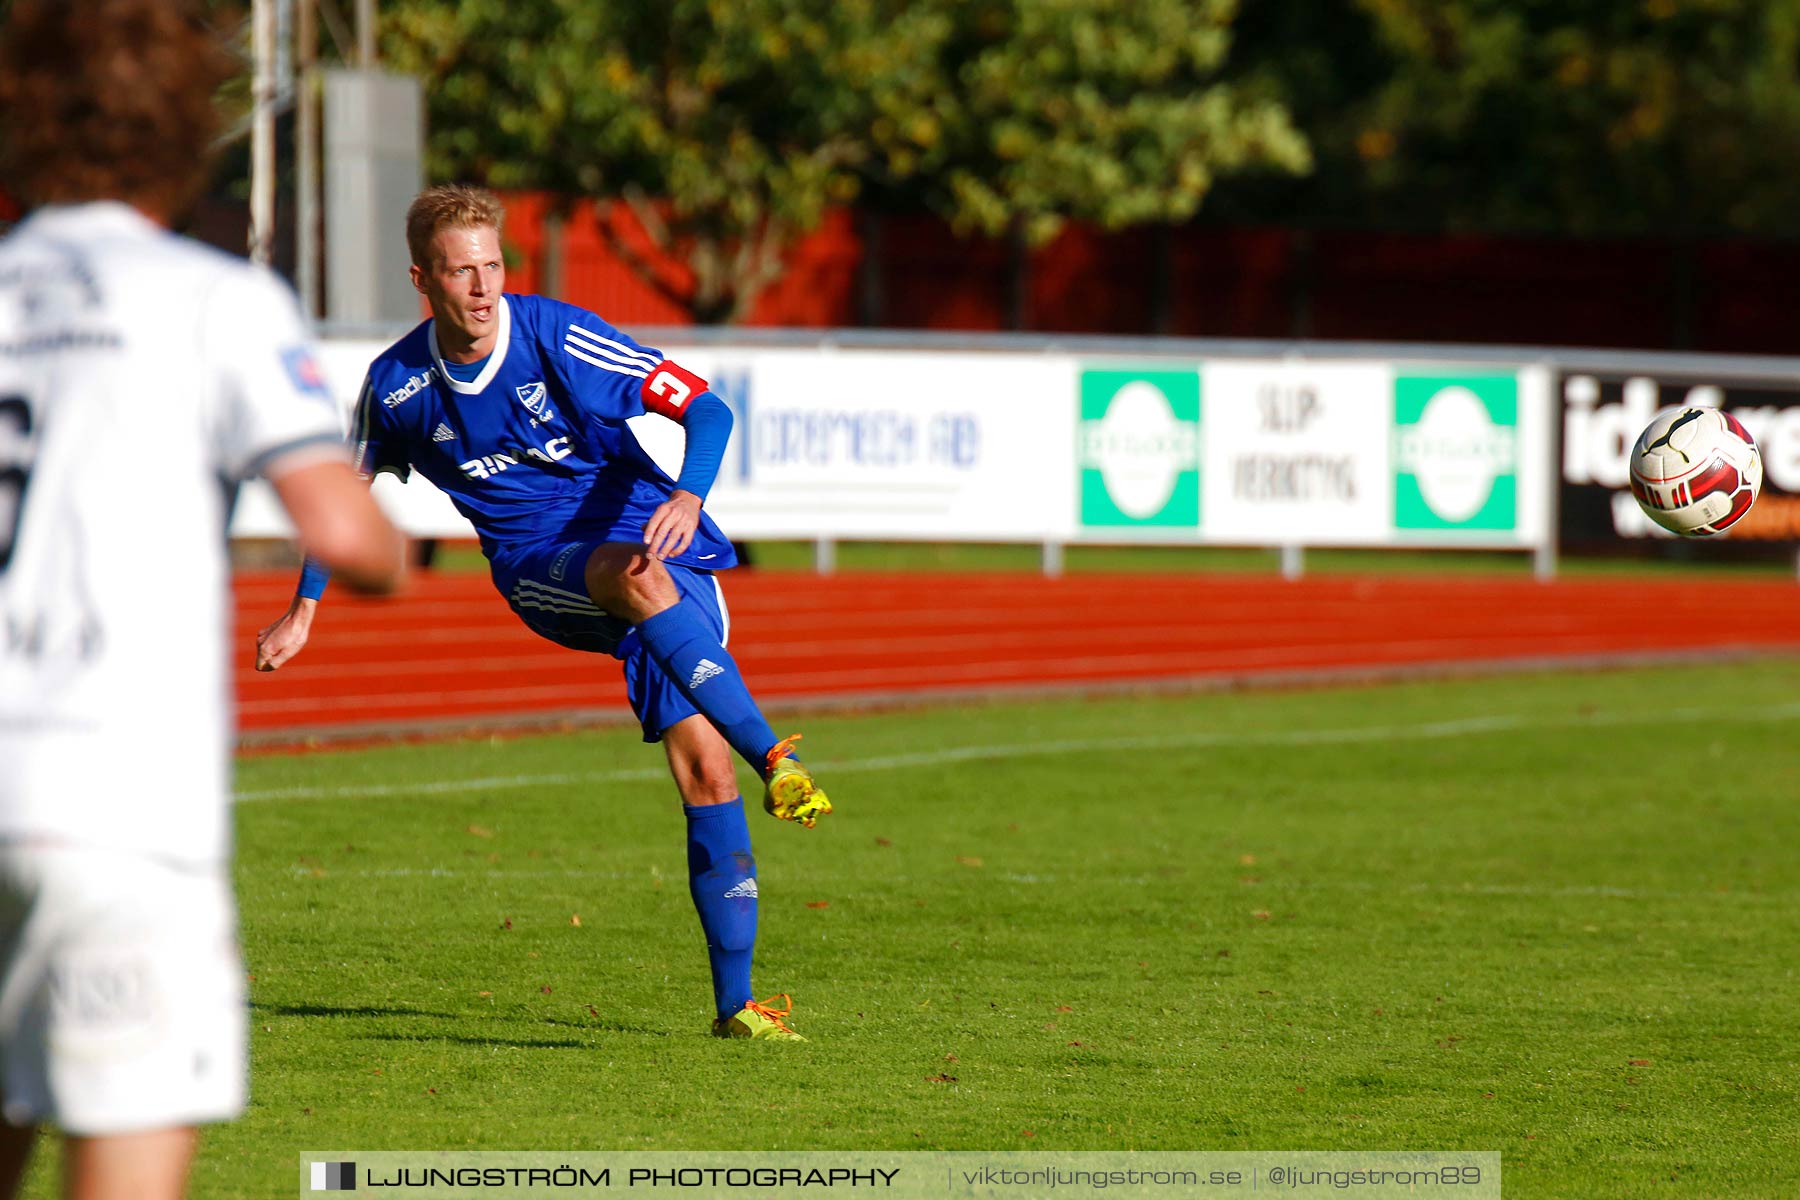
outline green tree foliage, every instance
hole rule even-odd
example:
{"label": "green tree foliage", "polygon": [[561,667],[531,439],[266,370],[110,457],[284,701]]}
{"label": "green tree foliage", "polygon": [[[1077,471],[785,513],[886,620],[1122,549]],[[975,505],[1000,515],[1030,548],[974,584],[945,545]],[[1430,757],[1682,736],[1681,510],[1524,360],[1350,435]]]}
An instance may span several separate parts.
{"label": "green tree foliage", "polygon": [[866,64],[876,113],[871,131],[877,152],[871,173],[885,190],[917,198],[961,227],[993,234],[1015,227],[1040,240],[1071,215],[1111,228],[1189,219],[1219,176],[1267,167],[1303,172],[1311,159],[1281,105],[1257,91],[1221,83],[1216,76],[1228,53],[1237,0],[947,0],[943,3],[899,4],[890,28],[903,31],[911,53],[905,60]]}
{"label": "green tree foliage", "polygon": [[[390,65],[422,76],[430,101],[432,174],[626,201],[634,230],[602,205],[603,231],[648,280],[702,321],[733,320],[779,272],[782,250],[832,204],[852,201],[870,185],[889,200],[926,206],[966,230],[1046,236],[1066,216],[1113,226],[1187,218],[1219,176],[1260,168],[1305,170],[1308,149],[1279,104],[1255,88],[1220,83],[1236,0],[837,0],[809,5],[773,0],[408,0],[386,7],[384,49]],[[673,275],[631,252],[634,236],[644,235],[687,268]]]}
{"label": "green tree foliage", "polygon": [[1230,214],[1393,227],[1539,231],[1579,234],[1742,232],[1800,234],[1800,174],[1792,169],[1800,148],[1800,0],[1324,0],[1310,5],[1250,5],[1241,20],[1236,69],[1282,95],[1315,145],[1320,168],[1302,184],[1231,188],[1223,199]]}

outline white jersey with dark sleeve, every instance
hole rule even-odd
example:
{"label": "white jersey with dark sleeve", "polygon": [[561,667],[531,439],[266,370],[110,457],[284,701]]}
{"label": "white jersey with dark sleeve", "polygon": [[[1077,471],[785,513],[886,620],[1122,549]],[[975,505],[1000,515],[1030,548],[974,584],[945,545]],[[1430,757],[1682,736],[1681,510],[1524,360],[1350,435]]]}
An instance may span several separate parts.
{"label": "white jersey with dark sleeve", "polygon": [[226,854],[232,692],[227,666],[230,612],[225,530],[237,482],[344,455],[342,425],[291,292],[271,274],[163,230],[124,204],[105,202],[39,211],[0,245],[0,839],[36,838],[130,850],[182,861],[218,862]]}

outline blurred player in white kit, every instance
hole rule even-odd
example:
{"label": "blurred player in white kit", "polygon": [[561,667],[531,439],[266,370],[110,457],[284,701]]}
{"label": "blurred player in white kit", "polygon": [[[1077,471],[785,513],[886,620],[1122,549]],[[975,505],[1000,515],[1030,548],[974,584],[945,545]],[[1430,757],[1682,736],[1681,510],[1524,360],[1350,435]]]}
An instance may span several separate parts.
{"label": "blurred player in white kit", "polygon": [[16,0],[0,32],[0,176],[29,214],[0,245],[0,1118],[0,1196],[14,1196],[40,1123],[65,1134],[65,1180],[70,1197],[158,1200],[183,1194],[198,1124],[232,1118],[244,1109],[247,1065],[245,986],[228,868],[232,698],[226,658],[231,613],[224,533],[235,483],[258,474],[270,479],[309,549],[355,587],[380,592],[399,582],[403,546],[348,464],[339,414],[327,393],[292,293],[272,275],[168,232],[202,186],[217,125],[212,96],[236,66],[184,0]]}

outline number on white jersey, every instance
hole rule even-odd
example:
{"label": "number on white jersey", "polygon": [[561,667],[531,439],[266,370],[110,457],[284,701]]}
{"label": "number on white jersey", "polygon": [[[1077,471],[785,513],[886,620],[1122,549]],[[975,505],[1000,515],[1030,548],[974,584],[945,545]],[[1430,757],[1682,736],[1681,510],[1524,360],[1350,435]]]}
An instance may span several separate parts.
{"label": "number on white jersey", "polygon": [[4,573],[10,564],[22,517],[34,456],[31,410],[23,396],[0,397],[0,573]]}

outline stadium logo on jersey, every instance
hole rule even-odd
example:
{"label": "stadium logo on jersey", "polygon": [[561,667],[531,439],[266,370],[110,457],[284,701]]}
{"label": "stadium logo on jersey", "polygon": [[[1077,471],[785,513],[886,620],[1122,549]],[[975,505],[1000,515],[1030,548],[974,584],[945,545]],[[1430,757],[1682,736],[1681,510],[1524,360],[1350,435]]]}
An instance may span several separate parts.
{"label": "stadium logo on jersey", "polygon": [[548,408],[546,386],[541,380],[525,385],[521,385],[515,388],[516,395],[527,411],[540,421],[550,421],[555,419],[555,413]]}
{"label": "stadium logo on jersey", "polygon": [[382,404],[389,409],[397,408],[409,398],[428,387],[431,381],[432,368],[428,368],[424,373],[411,376],[404,385],[382,396]]}
{"label": "stadium logo on jersey", "polygon": [[708,659],[702,658],[696,666],[687,685],[690,691],[697,689],[700,685],[709,679],[722,675],[724,672],[722,667]]}
{"label": "stadium logo on jersey", "polygon": [[437,442],[446,442],[456,440],[456,434],[446,423],[439,423],[434,431],[432,441]]}
{"label": "stadium logo on jersey", "polygon": [[316,359],[306,346],[293,346],[280,351],[281,361],[290,379],[299,391],[323,399],[331,399],[325,376]]}
{"label": "stadium logo on jersey", "polygon": [[755,878],[747,878],[724,893],[722,898],[758,898],[758,886]]}

